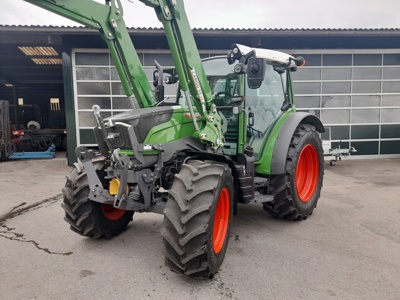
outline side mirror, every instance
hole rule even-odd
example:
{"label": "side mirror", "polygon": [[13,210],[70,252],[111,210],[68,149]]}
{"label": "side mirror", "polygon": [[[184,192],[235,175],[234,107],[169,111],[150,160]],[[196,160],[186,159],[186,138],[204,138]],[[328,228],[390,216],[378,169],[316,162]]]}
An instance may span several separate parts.
{"label": "side mirror", "polygon": [[254,89],[256,89],[260,87],[264,79],[265,73],[266,60],[263,58],[257,58],[251,57],[253,58],[249,58],[247,66],[247,80],[249,88]]}

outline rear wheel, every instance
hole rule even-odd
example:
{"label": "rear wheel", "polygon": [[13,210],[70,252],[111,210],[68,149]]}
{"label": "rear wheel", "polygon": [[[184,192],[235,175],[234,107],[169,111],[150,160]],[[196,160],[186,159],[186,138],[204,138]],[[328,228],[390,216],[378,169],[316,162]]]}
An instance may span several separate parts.
{"label": "rear wheel", "polygon": [[175,272],[197,278],[211,278],[219,269],[224,259],[227,248],[232,212],[233,182],[231,172],[228,166],[219,162],[191,160],[182,165],[181,171],[176,175],[172,186],[170,190],[167,205],[164,211],[164,220],[162,233],[166,266]]}
{"label": "rear wheel", "polygon": [[294,132],[287,155],[284,174],[275,176],[271,178],[271,192],[274,197],[272,202],[263,203],[264,209],[272,215],[279,218],[293,220],[302,220],[308,217],[316,206],[319,198],[323,182],[324,165],[322,144],[319,136],[314,126],[301,123]]}
{"label": "rear wheel", "polygon": [[[120,233],[125,230],[128,224],[132,219],[133,211],[120,210],[112,206],[99,203],[88,199],[89,189],[87,175],[83,168],[83,164],[77,164],[74,168],[69,176],[67,176],[67,182],[62,191],[64,196],[62,206],[65,212],[64,220],[70,225],[71,230],[81,235],[93,238],[101,238],[99,237],[109,238]],[[101,181],[105,172],[103,170],[104,164],[103,160],[94,162],[94,166]],[[106,188],[107,183],[103,182]]]}

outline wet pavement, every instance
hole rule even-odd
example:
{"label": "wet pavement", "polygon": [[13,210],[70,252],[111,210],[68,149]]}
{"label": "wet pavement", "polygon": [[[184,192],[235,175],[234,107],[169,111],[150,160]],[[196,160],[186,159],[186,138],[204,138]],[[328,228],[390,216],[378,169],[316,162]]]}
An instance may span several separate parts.
{"label": "wet pavement", "polygon": [[53,159],[43,160],[9,161],[0,163],[0,281],[1,299],[360,299],[399,299],[400,288],[400,159],[360,160],[345,160],[332,167],[325,163],[324,185],[317,209],[306,221],[290,222],[274,219],[265,212],[260,204],[240,205],[232,225],[227,255],[220,271],[213,280],[195,280],[172,273],[164,266],[160,233],[163,217],[152,213],[136,214],[125,232],[110,240],[85,238],[74,233],[63,219],[61,189],[70,170],[62,154]]}

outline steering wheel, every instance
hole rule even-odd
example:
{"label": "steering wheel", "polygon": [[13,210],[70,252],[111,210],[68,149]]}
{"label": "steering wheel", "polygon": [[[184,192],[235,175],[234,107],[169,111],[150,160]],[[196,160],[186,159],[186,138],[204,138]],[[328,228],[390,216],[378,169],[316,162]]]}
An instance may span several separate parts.
{"label": "steering wheel", "polygon": [[233,95],[230,94],[225,92],[226,91],[221,91],[214,94],[214,101],[215,105],[219,106],[223,106],[227,104],[224,102],[230,102],[230,99]]}

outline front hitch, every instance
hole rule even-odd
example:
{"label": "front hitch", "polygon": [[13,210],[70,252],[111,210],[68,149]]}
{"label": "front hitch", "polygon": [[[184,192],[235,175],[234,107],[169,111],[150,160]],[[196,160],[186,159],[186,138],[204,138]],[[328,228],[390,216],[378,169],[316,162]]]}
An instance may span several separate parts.
{"label": "front hitch", "polygon": [[88,199],[104,204],[108,204],[113,205],[114,203],[114,198],[109,194],[108,190],[104,189],[101,181],[98,176],[97,171],[94,166],[93,160],[96,156],[95,152],[91,149],[84,146],[80,146],[75,149],[75,153],[77,157],[82,163],[88,179],[88,183],[90,190],[88,197]]}

